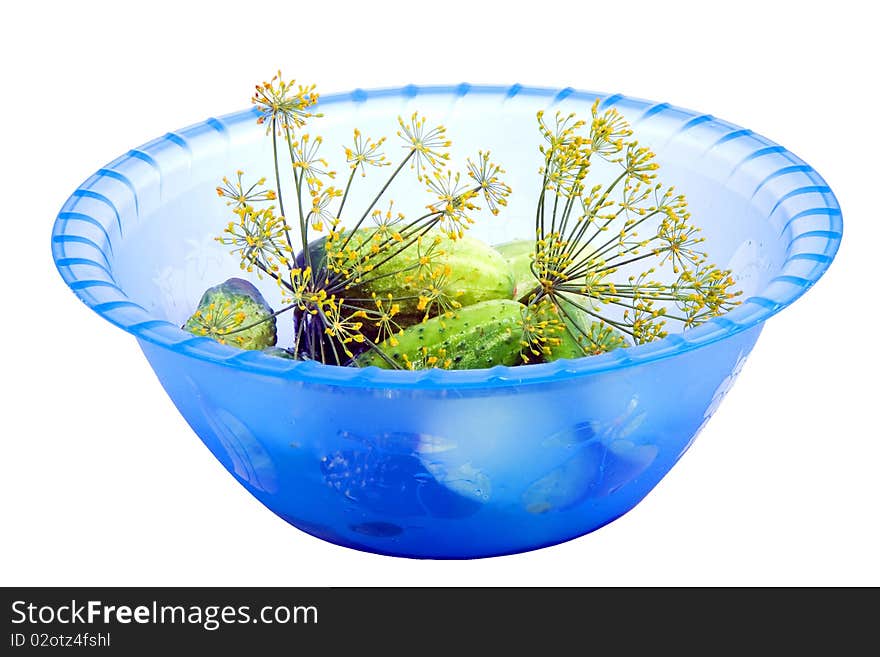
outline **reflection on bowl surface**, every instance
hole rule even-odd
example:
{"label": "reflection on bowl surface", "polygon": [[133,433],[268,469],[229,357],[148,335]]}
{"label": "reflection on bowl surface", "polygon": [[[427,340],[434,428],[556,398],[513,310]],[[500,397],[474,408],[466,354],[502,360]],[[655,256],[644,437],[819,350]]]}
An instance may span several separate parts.
{"label": "reflection on bowl surface", "polygon": [[[660,341],[599,356],[534,365],[462,371],[396,371],[334,367],[246,352],[180,330],[204,289],[240,272],[236,262],[212,238],[225,223],[226,208],[213,191],[220,178],[239,168],[261,175],[271,166],[271,147],[253,111],[236,113],[173,132],[124,154],[88,178],[68,199],[55,222],[51,245],[58,270],[75,293],[99,314],[134,335],[167,392],[200,439],[236,479],[276,514],[304,531],[334,543],[385,554],[435,558],[471,558],[535,549],[588,533],[627,512],[653,488],[683,454],[729,390],[758,337],[764,321],[799,297],[825,272],[836,253],[842,233],[841,213],[831,190],[810,166],[766,138],[715,118],[660,103],[579,91],[463,85],[354,92],[323,98],[321,132],[328,143],[344,143],[356,126],[368,134],[392,133],[395,117],[418,111],[444,124],[462,153],[488,147],[506,170],[514,192],[504,213],[479,223],[472,234],[493,244],[531,236],[537,149],[533,119],[537,110],[586,113],[596,96],[604,107],[616,107],[632,124],[637,137],[656,151],[665,180],[686,194],[715,263],[733,269],[745,301],[730,313]],[[396,206],[424,202],[395,192]]]}

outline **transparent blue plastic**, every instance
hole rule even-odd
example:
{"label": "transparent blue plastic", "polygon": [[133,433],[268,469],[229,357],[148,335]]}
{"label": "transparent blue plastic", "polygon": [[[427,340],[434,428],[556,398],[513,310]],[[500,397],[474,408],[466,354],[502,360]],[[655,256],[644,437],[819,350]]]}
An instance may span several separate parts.
{"label": "transparent blue plastic", "polygon": [[[427,558],[469,558],[517,552],[557,543],[588,533],[629,511],[657,484],[689,446],[728,391],[758,337],[764,321],[799,297],[825,272],[837,251],[843,228],[839,206],[824,180],[807,164],[782,147],[744,128],[666,104],[583,91],[461,85],[357,91],[321,98],[326,117],[309,129],[331,148],[347,143],[355,125],[368,135],[394,135],[396,117],[418,111],[447,126],[457,158],[488,148],[505,168],[514,192],[506,212],[480,221],[472,234],[493,243],[531,236],[538,181],[536,110],[587,113],[596,96],[630,120],[639,140],[657,152],[662,180],[686,193],[715,263],[734,269],[745,302],[725,316],[657,342],[599,356],[534,365],[463,371],[397,371],[333,367],[242,351],[180,330],[204,289],[241,272],[226,248],[212,241],[230,215],[213,190],[221,177],[242,169],[255,178],[272,173],[271,145],[253,110],[216,118],[170,133],[126,153],[89,177],[64,204],[53,228],[52,250],[59,273],[80,299],[106,319],[134,335],[166,391],[201,440],[241,484],[272,511],[302,530],[337,544],[380,553]],[[393,190],[398,207],[420,209],[426,201],[408,186]],[[274,304],[273,285],[253,279]]]}

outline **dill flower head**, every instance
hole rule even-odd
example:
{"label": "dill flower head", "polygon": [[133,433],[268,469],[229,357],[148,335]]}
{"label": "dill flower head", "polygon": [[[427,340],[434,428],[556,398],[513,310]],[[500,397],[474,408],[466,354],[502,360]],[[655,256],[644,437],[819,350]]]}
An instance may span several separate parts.
{"label": "dill flower head", "polygon": [[499,212],[499,207],[507,206],[507,198],[512,192],[511,187],[501,180],[500,176],[505,173],[504,169],[490,161],[490,152],[479,151],[476,162],[468,158],[467,162],[468,176],[473,180],[491,212],[496,216]]}
{"label": "dill flower head", "polygon": [[562,341],[560,337],[565,329],[564,324],[559,317],[558,311],[553,304],[546,301],[542,303],[523,307],[521,327],[522,331],[520,357],[525,364],[536,358],[543,358],[552,354],[554,348],[559,346]]}
{"label": "dill flower head", "polygon": [[275,130],[279,136],[285,131],[304,126],[307,118],[324,116],[321,114],[312,112],[308,109],[317,103],[319,96],[315,91],[316,85],[296,87],[295,80],[284,81],[280,71],[269,80],[256,85],[252,101],[259,112],[258,123],[267,123],[267,134]]}
{"label": "dill flower head", "polygon": [[288,264],[293,256],[285,238],[288,228],[283,217],[274,213],[274,205],[258,210],[248,204],[232,209],[238,220],[229,222],[224,230],[224,235],[216,238],[221,244],[232,246],[232,253],[239,256],[241,268],[250,272],[256,267],[260,273],[277,273],[280,267]]}
{"label": "dill flower head", "polygon": [[325,323],[324,333],[336,340],[330,344],[335,348],[336,343],[340,344],[345,354],[351,358],[354,354],[348,346],[352,343],[363,343],[366,339],[361,330],[363,323],[355,314],[358,310],[346,312],[345,300],[331,297],[325,301],[320,312]]}
{"label": "dill flower head", "polygon": [[390,239],[396,240],[400,234],[399,229],[403,227],[406,218],[403,213],[394,211],[394,201],[390,200],[387,210],[374,210],[371,215],[371,218],[375,228],[372,238],[371,250],[378,250],[383,243]]}
{"label": "dill flower head", "polygon": [[370,138],[364,138],[359,129],[354,129],[354,135],[353,146],[345,148],[346,161],[352,170],[360,170],[362,177],[366,176],[366,167],[371,166],[381,167],[390,165],[381,149],[382,145],[386,141],[386,137],[381,137],[378,141],[374,141]]}
{"label": "dill flower head", "polygon": [[582,333],[575,333],[575,338],[582,352],[587,355],[599,355],[613,350],[619,348],[626,347],[627,343],[620,333],[610,326],[601,322],[591,322],[587,330]]}
{"label": "dill flower head", "polygon": [[363,308],[353,313],[352,317],[362,319],[373,328],[371,338],[375,343],[386,341],[392,347],[398,346],[399,342],[397,336],[404,330],[394,318],[400,313],[400,304],[394,302],[393,294],[389,293],[383,298],[373,293],[372,297],[375,308]]}
{"label": "dill flower head", "polygon": [[639,146],[637,141],[633,141],[626,144],[624,163],[625,169],[628,177],[646,183],[652,182],[656,176],[655,171],[660,167],[654,160],[655,154],[646,147]]}
{"label": "dill flower head", "polygon": [[282,299],[285,304],[292,305],[301,310],[307,310],[313,298],[311,275],[311,268],[303,268],[296,267],[289,270],[287,276],[287,284],[282,287]]}
{"label": "dill flower head", "polygon": [[412,158],[411,167],[415,170],[417,178],[421,182],[426,172],[436,171],[442,168],[449,158],[449,153],[441,150],[450,147],[452,142],[446,138],[445,128],[441,125],[431,128],[427,128],[425,118],[413,113],[408,123],[404,122],[403,117],[397,117],[400,128],[397,134],[405,143],[404,148],[409,149],[410,153],[408,157]]}
{"label": "dill flower head", "polygon": [[592,121],[590,130],[591,136],[591,147],[592,151],[604,157],[619,153],[623,148],[624,143],[633,133],[628,123],[616,109],[612,109],[600,114],[598,109],[600,101],[597,97],[591,108]]}
{"label": "dill flower head", "polygon": [[428,210],[440,216],[440,229],[453,240],[462,237],[467,227],[474,223],[471,211],[480,209],[473,202],[479,193],[479,188],[471,188],[462,184],[460,174],[447,171],[445,176],[436,170],[433,176],[426,179],[428,190],[438,198],[437,202],[427,206]]}
{"label": "dill flower head", "polygon": [[452,268],[447,265],[439,265],[429,274],[423,289],[419,292],[417,310],[424,312],[424,318],[428,318],[433,312],[437,314],[450,314],[461,307],[461,303],[456,298],[457,294],[451,290],[449,283],[453,273]]}
{"label": "dill flower head", "polygon": [[[537,116],[539,131],[547,144],[545,152],[552,152],[557,150],[562,147],[567,146],[585,124],[585,122],[576,118],[576,113],[570,113],[565,115],[560,112],[556,112],[553,126],[544,121],[544,110],[537,111]],[[546,147],[542,146],[538,149],[544,154]]]}
{"label": "dill flower head", "polygon": [[244,338],[239,335],[228,335],[233,331],[241,327],[247,318],[243,310],[243,301],[226,301],[210,303],[197,309],[186,323],[185,328],[195,334],[212,338],[223,344],[227,343],[227,337],[231,343],[238,345],[243,343]]}
{"label": "dill flower head", "polygon": [[338,197],[342,196],[343,192],[334,186],[328,186],[312,196],[312,204],[308,214],[308,218],[313,229],[317,232],[322,232],[324,223],[328,221],[332,225],[336,218],[331,206]]}
{"label": "dill flower head", "polygon": [[245,185],[241,180],[244,174],[243,170],[237,170],[235,182],[224,176],[222,180],[222,185],[215,188],[218,196],[229,199],[226,204],[238,208],[258,202],[275,200],[277,196],[274,190],[265,188],[266,178],[261,178],[249,186]]}
{"label": "dill flower head", "polygon": [[319,136],[313,139],[309,134],[303,134],[293,144],[291,154],[293,167],[305,182],[310,194],[316,196],[324,185],[324,178],[333,180],[337,173],[330,168],[329,162],[318,154],[324,140]]}
{"label": "dill flower head", "polygon": [[673,287],[676,291],[676,301],[679,308],[684,311],[687,318],[687,326],[695,326],[709,318],[717,316],[732,309],[738,303],[736,299],[743,292],[732,290],[734,283],[731,270],[722,270],[713,265],[702,265],[694,269],[684,269]]}

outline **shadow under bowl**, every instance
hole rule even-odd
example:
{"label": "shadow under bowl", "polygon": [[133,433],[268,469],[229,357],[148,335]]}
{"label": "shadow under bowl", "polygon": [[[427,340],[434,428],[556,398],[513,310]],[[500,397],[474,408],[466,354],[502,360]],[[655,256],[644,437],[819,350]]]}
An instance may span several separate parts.
{"label": "shadow under bowl", "polygon": [[[469,558],[519,552],[561,542],[592,531],[632,509],[663,477],[687,449],[730,388],[768,318],[798,298],[825,272],[837,250],[842,232],[841,211],[830,189],[811,167],[779,145],[736,125],[666,104],[592,92],[521,87],[460,86],[362,90],[321,98],[320,107],[326,116],[309,129],[323,134],[326,144],[346,144],[355,126],[368,135],[394,134],[397,115],[408,116],[416,110],[447,126],[455,153],[470,154],[489,147],[515,190],[503,215],[479,221],[472,234],[493,244],[532,236],[539,161],[535,111],[586,113],[597,96],[603,108],[616,107],[632,124],[637,138],[657,152],[661,180],[685,193],[714,263],[734,270],[744,303],[724,316],[656,342],[593,357],[524,366],[462,371],[395,371],[333,367],[239,350],[179,329],[206,288],[240,272],[234,257],[212,239],[228,221],[228,210],[213,191],[222,177],[242,168],[255,179],[272,173],[271,141],[251,110],[211,119],[136,147],[90,176],[66,201],[53,228],[52,250],[59,273],[78,297],[104,318],[134,335],[171,399],[210,451],[246,489],[276,514],[302,530],[333,543],[379,553],[422,558]],[[395,207],[418,211],[426,202],[411,190],[394,191]],[[273,286],[254,280],[268,294]]]}

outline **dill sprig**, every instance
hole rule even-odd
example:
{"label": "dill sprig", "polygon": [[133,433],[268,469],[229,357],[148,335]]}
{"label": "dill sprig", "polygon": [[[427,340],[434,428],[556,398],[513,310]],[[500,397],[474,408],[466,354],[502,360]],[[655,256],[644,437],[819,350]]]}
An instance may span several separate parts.
{"label": "dill sprig", "polygon": [[[504,171],[491,161],[489,152],[480,151],[475,161],[468,160],[466,175],[447,170],[450,142],[443,125],[432,125],[417,112],[406,119],[398,117],[398,134],[404,153],[397,163],[390,162],[383,149],[387,137],[370,138],[355,128],[352,144],[343,148],[348,172],[344,186],[334,186],[337,175],[321,152],[323,139],[303,131],[309,121],[323,115],[312,110],[320,98],[314,87],[283,80],[280,72],[269,81],[257,85],[252,101],[272,141],[275,189],[265,189],[265,178],[247,187],[239,170],[234,184],[225,178],[216,192],[233,206],[234,218],[217,240],[233,249],[243,270],[271,278],[281,288],[283,311],[294,311],[294,342],[292,351],[297,357],[332,364],[353,364],[356,354],[370,347],[382,355],[378,342],[394,345],[394,336],[403,329],[398,321],[402,302],[415,306],[424,318],[454,311],[459,305],[449,287],[455,275],[444,261],[440,235],[456,241],[473,222],[480,197],[495,215],[511,190],[499,177]],[[388,191],[407,166],[434,199],[412,220],[395,209]],[[390,173],[364,208],[351,209],[348,202],[355,179],[389,166]],[[370,284],[384,277],[404,275],[412,291],[396,299],[391,293],[381,297],[364,292]],[[402,269],[395,266],[396,257],[406,249],[414,249],[419,255]],[[286,171],[292,178],[293,198],[284,198],[281,174]],[[391,366],[398,367],[391,358],[383,356]]]}
{"label": "dill sprig", "polygon": [[[635,140],[630,125],[615,108],[600,113],[598,99],[592,106],[590,121],[559,113],[549,122],[541,110],[536,117],[543,142],[539,148],[542,157],[541,186],[535,214],[535,247],[530,260],[536,284],[520,298],[532,308],[550,305],[561,319],[568,336],[581,346],[583,355],[602,353],[626,342],[640,344],[667,336],[670,321],[688,329],[727,311],[737,304],[731,272],[708,263],[699,227],[694,224],[684,195],[658,181],[655,153]],[[609,184],[591,186],[587,181],[596,157],[613,165],[618,171]],[[659,272],[672,269],[673,283],[661,282]],[[543,342],[543,351],[552,351],[555,345]]]}

